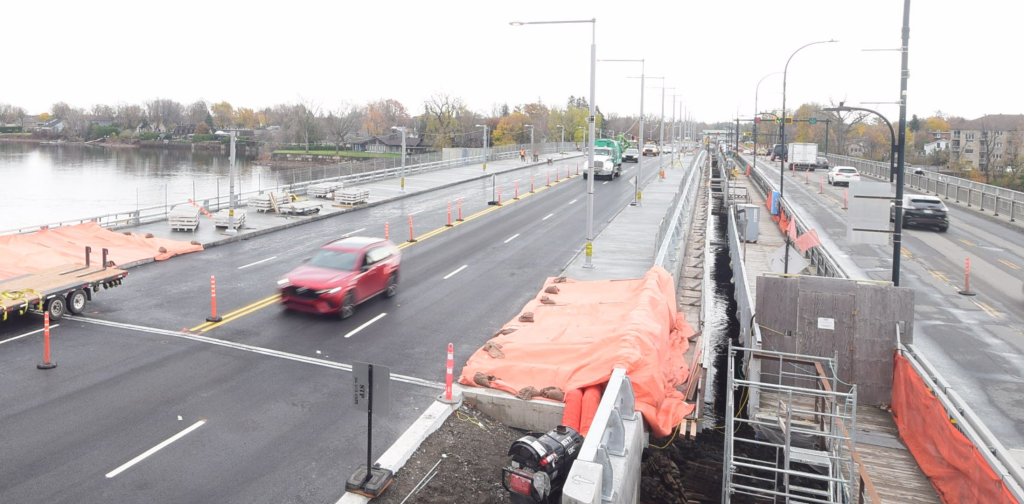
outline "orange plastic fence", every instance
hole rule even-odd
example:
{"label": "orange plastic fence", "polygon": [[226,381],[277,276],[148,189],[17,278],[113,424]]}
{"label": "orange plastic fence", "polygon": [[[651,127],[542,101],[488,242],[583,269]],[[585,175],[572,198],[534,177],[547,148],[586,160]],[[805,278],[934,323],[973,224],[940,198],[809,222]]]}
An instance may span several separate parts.
{"label": "orange plastic fence", "polygon": [[[460,384],[479,387],[484,379],[493,388],[515,394],[531,387],[538,390],[554,386],[567,393],[606,383],[613,369],[620,366],[625,369],[633,385],[637,410],[641,412],[656,437],[667,436],[695,407],[684,403],[684,395],[674,387],[686,383],[690,370],[682,357],[688,347],[688,338],[695,333],[676,309],[674,281],[664,268],[654,267],[642,279],[582,282],[569,279],[560,284],[550,277],[539,294],[484,347],[471,355],[461,372]],[[580,416],[586,417],[587,411],[581,411]]]}
{"label": "orange plastic fence", "polygon": [[67,264],[84,264],[84,246],[92,246],[92,263],[99,264],[102,259],[101,250],[105,248],[109,249],[108,260],[119,266],[146,259],[164,260],[179,254],[203,250],[202,246],[187,242],[157,238],[148,238],[135,234],[127,235],[105,229],[93,221],[73,226],[42,230],[28,234],[0,236],[0,280]]}
{"label": "orange plastic fence", "polygon": [[1020,504],[974,446],[953,424],[941,404],[904,356],[897,354],[895,363],[892,410],[901,437],[928,478],[945,504],[973,503],[1000,504]]}

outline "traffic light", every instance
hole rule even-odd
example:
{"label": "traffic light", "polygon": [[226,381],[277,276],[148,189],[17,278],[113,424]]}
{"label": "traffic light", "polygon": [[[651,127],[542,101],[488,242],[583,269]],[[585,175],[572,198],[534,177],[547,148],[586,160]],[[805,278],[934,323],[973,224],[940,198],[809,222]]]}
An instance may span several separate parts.
{"label": "traffic light", "polygon": [[761,122],[761,118],[759,117],[755,117],[754,120],[755,124],[759,124]]}
{"label": "traffic light", "polygon": [[790,116],[786,116],[785,119],[785,123],[786,125],[790,125],[793,124],[793,118]]}
{"label": "traffic light", "polygon": [[782,124],[782,118],[775,117],[775,123],[778,124]]}
{"label": "traffic light", "polygon": [[811,124],[812,125],[817,123],[818,119],[813,117],[812,117],[808,119],[809,124]]}

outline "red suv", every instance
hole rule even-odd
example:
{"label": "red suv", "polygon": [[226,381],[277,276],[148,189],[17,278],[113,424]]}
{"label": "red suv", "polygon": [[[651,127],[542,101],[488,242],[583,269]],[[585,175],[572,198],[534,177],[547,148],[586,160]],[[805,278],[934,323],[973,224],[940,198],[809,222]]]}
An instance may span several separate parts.
{"label": "red suv", "polygon": [[381,293],[390,298],[397,293],[401,253],[392,242],[380,238],[350,237],[332,242],[322,247],[317,253],[287,275],[279,284],[282,302],[286,308],[316,314],[337,314],[343,319],[351,317],[357,305]]}

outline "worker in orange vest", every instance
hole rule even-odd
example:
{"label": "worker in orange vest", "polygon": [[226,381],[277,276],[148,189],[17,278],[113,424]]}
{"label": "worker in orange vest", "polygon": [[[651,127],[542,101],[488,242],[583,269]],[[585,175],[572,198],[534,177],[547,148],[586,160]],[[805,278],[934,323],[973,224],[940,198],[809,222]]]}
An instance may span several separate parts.
{"label": "worker in orange vest", "polygon": [[526,158],[525,149],[521,148],[520,151],[521,162],[526,162]]}

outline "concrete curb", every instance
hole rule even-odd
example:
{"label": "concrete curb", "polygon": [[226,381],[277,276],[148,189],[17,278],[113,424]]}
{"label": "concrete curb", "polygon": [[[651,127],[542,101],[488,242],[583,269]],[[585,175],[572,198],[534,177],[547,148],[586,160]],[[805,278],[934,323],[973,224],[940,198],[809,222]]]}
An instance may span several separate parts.
{"label": "concrete curb", "polygon": [[[376,462],[383,468],[391,469],[396,475],[426,438],[438,429],[446,420],[449,416],[461,406],[461,402],[450,404],[435,401],[395,442]],[[370,498],[362,495],[346,492],[337,502],[337,504],[365,504],[370,502]]]}
{"label": "concrete curb", "polygon": [[[277,226],[262,229],[202,244],[205,249],[245,240],[250,238],[293,227],[346,214],[353,211],[376,206],[402,199],[450,187],[467,182],[483,179],[493,175],[513,172],[546,164],[546,162],[528,163],[520,167],[513,168],[498,172],[485,173],[468,178],[440,185],[432,188],[396,196],[386,199],[322,215],[317,215]],[[571,159],[580,156],[572,156],[561,159]]]}

